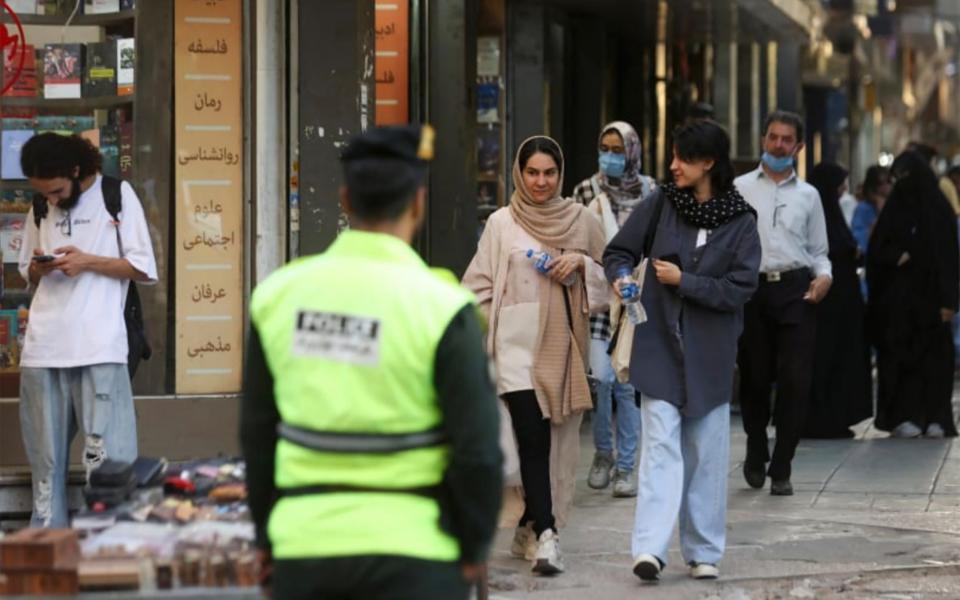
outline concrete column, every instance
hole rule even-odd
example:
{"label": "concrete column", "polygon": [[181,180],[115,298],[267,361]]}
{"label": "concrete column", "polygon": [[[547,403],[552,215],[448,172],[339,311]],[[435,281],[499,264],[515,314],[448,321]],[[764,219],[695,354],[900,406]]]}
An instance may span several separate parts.
{"label": "concrete column", "polygon": [[476,251],[476,237],[472,235],[478,224],[476,196],[476,104],[475,100],[478,5],[474,0],[426,0],[427,22],[426,80],[428,99],[426,118],[437,130],[435,152],[430,171],[430,196],[427,235],[427,255],[431,264],[448,268],[461,275]]}
{"label": "concrete column", "polygon": [[254,153],[255,189],[253,209],[255,213],[254,282],[260,281],[284,263],[286,253],[287,211],[287,147],[286,124],[287,119],[286,74],[286,20],[285,3],[268,0],[257,0],[256,13],[255,101],[253,115],[255,123]]}
{"label": "concrete column", "polygon": [[715,47],[715,63],[714,96],[715,115],[718,122],[725,127],[731,138],[731,147],[736,154],[738,140],[737,123],[738,97],[738,45],[731,43],[718,43]]}
{"label": "concrete column", "polygon": [[342,180],[339,158],[340,148],[353,134],[361,132],[372,122],[372,111],[375,104],[374,62],[374,0],[325,0],[321,2],[299,2],[299,83],[300,209],[300,254],[305,255],[323,251],[336,237],[340,228],[340,210],[337,191]]}
{"label": "concrete column", "polygon": [[516,146],[526,138],[544,131],[545,123],[544,109],[546,102],[545,91],[542,83],[545,79],[545,12],[542,2],[508,2],[507,47],[510,58],[508,65],[507,97],[509,105],[507,147],[503,149],[507,165],[512,163]]}
{"label": "concrete column", "polygon": [[777,70],[776,74],[777,88],[777,108],[794,112],[801,112],[801,94],[802,90],[801,71],[801,51],[799,45],[791,43],[779,43],[777,50]]}

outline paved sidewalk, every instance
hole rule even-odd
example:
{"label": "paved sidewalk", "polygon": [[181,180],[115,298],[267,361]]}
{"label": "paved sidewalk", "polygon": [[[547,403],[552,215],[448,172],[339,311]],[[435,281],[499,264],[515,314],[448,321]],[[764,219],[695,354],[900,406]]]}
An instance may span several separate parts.
{"label": "paved sidewalk", "polygon": [[594,491],[584,484],[593,452],[589,426],[583,429],[578,485],[571,522],[560,534],[568,572],[552,579],[531,575],[528,564],[508,555],[513,531],[501,530],[491,561],[491,598],[608,599],[631,598],[697,599],[810,598],[960,598],[960,446],[950,439],[891,440],[864,422],[853,440],[804,440],[799,447],[793,468],[794,497],[771,497],[768,490],[749,489],[741,475],[745,437],[738,417],[732,421],[727,553],[721,565],[722,579],[718,582],[699,582],[689,579],[675,539],[662,581],[654,586],[644,585],[632,574],[629,543],[635,500],[611,498],[610,491]]}

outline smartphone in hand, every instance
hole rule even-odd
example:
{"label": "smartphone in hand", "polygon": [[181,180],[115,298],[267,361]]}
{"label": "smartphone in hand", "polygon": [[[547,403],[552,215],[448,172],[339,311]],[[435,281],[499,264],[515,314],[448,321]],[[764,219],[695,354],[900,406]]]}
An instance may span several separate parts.
{"label": "smartphone in hand", "polygon": [[45,263],[53,261],[56,257],[52,255],[34,255],[31,260],[41,263]]}

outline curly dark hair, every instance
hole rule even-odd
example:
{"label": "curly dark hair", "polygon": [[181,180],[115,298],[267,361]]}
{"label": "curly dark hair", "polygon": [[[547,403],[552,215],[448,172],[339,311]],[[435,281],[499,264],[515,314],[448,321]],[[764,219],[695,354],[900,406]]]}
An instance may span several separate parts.
{"label": "curly dark hair", "polygon": [[89,141],[75,134],[68,136],[48,132],[33,136],[23,146],[20,159],[22,171],[27,178],[50,179],[61,177],[75,179],[74,171],[78,170],[77,179],[84,179],[99,172],[102,166],[102,157],[98,149]]}

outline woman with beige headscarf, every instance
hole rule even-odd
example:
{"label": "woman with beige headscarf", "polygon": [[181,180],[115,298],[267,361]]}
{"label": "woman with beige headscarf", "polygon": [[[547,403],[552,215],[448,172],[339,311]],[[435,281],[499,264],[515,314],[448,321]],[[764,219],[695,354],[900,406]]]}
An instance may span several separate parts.
{"label": "woman with beige headscarf", "polygon": [[[488,350],[496,364],[498,392],[509,411],[519,456],[523,494],[506,498],[505,515],[519,520],[511,552],[532,561],[534,571],[546,575],[564,571],[556,528],[564,523],[573,495],[579,452],[579,427],[583,411],[592,408],[586,373],[589,356],[589,313],[607,308],[609,289],[600,264],[605,242],[602,226],[581,204],[560,197],[563,173],[563,154],[554,139],[537,135],[521,144],[513,168],[514,191],[509,206],[495,212],[488,220],[476,254],[462,280],[476,295],[489,323]],[[542,251],[551,257],[542,273],[533,259]]]}

